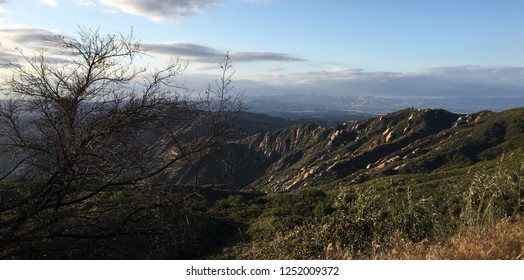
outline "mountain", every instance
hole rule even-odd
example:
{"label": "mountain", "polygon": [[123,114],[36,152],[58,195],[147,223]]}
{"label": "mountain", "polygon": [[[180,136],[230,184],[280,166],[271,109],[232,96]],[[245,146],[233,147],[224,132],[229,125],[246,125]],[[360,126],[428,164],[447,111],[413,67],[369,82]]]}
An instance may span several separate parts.
{"label": "mountain", "polygon": [[[427,174],[439,172],[448,172],[497,158],[506,153],[511,153],[523,148],[524,130],[524,108],[513,109],[498,113],[483,111],[472,114],[458,114],[439,109],[429,109],[423,110],[410,108],[366,120],[353,121],[328,127],[313,123],[293,125],[288,127],[251,134],[240,139],[226,142],[211,156],[204,162],[199,165],[200,183],[221,183],[240,188],[245,188],[268,192],[278,192],[294,190],[312,186],[331,186],[361,183],[374,179],[395,175],[410,174]],[[182,172],[174,179],[188,184],[190,175],[197,171],[194,167],[191,172]]]}

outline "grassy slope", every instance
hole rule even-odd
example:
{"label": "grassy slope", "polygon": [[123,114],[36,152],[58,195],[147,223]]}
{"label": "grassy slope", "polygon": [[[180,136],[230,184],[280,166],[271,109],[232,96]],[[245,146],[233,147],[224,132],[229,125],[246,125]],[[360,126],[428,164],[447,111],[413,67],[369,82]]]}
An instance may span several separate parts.
{"label": "grassy slope", "polygon": [[212,258],[271,259],[322,259],[326,258],[377,259],[521,259],[524,240],[520,228],[522,224],[524,181],[524,153],[519,147],[494,159],[462,167],[439,169],[429,173],[399,174],[372,179],[360,184],[345,184],[344,179],[322,188],[329,191],[312,190],[270,195],[254,201],[231,197],[227,201],[215,204],[209,213],[235,221],[241,225],[242,239],[235,245],[224,248]]}

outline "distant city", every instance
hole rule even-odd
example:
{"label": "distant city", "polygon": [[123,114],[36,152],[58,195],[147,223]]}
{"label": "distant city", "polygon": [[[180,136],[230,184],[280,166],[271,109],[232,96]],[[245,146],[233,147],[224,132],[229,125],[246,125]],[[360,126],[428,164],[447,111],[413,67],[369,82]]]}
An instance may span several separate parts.
{"label": "distant city", "polygon": [[342,95],[298,95],[282,95],[250,96],[246,98],[246,105],[247,111],[291,119],[316,119],[328,121],[342,121],[368,118],[373,116],[385,114],[402,109],[408,108],[427,109],[425,108],[438,109],[444,109],[453,112],[466,114],[484,110],[488,110],[497,112],[520,106],[524,106],[524,98],[520,97],[485,98],[477,97],[460,97],[454,98],[450,97],[438,98],[395,97],[391,98],[383,97]]}

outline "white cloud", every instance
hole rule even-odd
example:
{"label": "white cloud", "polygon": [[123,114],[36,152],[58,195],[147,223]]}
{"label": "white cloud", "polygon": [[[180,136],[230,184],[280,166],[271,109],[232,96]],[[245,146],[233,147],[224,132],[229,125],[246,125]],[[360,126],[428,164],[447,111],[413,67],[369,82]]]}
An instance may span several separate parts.
{"label": "white cloud", "polygon": [[97,2],[93,1],[85,0],[74,0],[74,3],[79,6],[89,7],[93,7],[98,5]]}
{"label": "white cloud", "polygon": [[205,10],[210,6],[221,0],[165,0],[161,1],[139,0],[132,1],[122,0],[101,0],[101,3],[109,7],[115,8],[123,12],[144,17],[156,22],[161,22],[177,20],[183,17],[199,13]]}
{"label": "white cloud", "polygon": [[119,11],[112,9],[106,9],[102,10],[102,13],[109,14],[118,14],[119,12]]}
{"label": "white cloud", "polygon": [[45,5],[48,5],[52,7],[56,7],[58,4],[56,0],[40,0],[39,2]]}

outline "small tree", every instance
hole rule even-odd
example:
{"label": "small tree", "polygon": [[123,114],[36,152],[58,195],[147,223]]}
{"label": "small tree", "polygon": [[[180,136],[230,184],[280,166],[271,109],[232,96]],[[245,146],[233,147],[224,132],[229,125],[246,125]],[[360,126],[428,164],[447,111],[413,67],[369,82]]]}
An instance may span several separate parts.
{"label": "small tree", "polygon": [[154,186],[154,181],[166,176],[179,164],[198,160],[229,132],[231,117],[243,106],[238,95],[231,96],[230,75],[231,61],[227,54],[222,65],[223,73],[217,87],[198,94],[188,90],[177,79],[186,68],[186,64],[173,59],[165,68],[153,71],[135,66],[136,58],[147,53],[132,35],[101,35],[98,30],[80,29],[77,39],[62,37],[45,38],[62,51],[60,60],[49,60],[43,50],[33,57],[22,54],[25,64],[16,64],[12,77],[3,83],[1,90],[8,98],[0,106],[0,155],[9,161],[0,172],[0,257],[26,256],[19,252],[63,250],[60,256],[74,256],[74,248],[84,248],[87,240],[112,240],[126,236],[151,236],[161,239],[163,235],[175,238],[188,238],[173,235],[174,228],[181,235],[185,228],[175,216],[180,215],[183,199],[177,191],[168,191]]}

